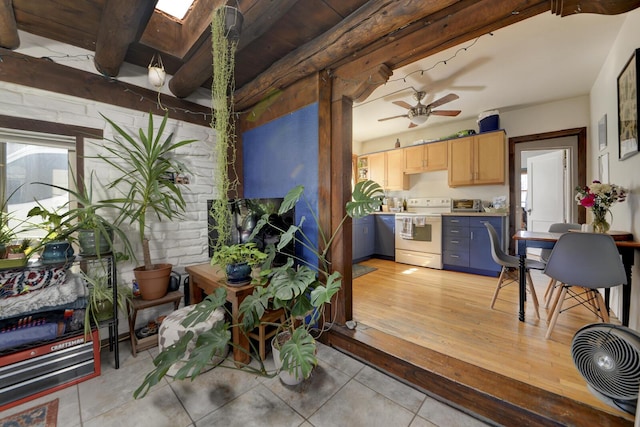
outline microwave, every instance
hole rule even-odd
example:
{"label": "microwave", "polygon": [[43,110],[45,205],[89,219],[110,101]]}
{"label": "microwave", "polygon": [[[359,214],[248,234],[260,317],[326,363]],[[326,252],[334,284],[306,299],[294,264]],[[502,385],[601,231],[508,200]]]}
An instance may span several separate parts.
{"label": "microwave", "polygon": [[481,199],[452,199],[452,207],[451,205],[452,212],[482,212],[483,208]]}

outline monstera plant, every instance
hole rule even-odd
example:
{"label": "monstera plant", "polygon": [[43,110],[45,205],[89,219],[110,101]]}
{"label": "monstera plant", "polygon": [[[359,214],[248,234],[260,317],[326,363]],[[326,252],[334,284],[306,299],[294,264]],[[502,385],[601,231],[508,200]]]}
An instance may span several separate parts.
{"label": "monstera plant", "polygon": [[[264,313],[268,310],[283,309],[286,320],[278,326],[280,333],[274,337],[279,354],[275,363],[282,362],[281,368],[274,372],[268,372],[258,357],[259,366],[245,365],[240,367],[268,377],[280,373],[291,376],[300,381],[308,378],[317,363],[316,350],[316,340],[321,330],[317,326],[326,306],[343,286],[341,273],[332,270],[328,257],[332,244],[347,219],[363,217],[379,209],[384,195],[382,188],[374,181],[364,181],[356,184],[351,200],[346,205],[346,213],[331,235],[321,228],[317,215],[312,216],[317,226],[319,241],[318,246],[301,230],[306,218],[302,217],[298,224],[291,224],[283,233],[277,245],[266,249],[271,258],[292,241],[312,251],[318,260],[306,260],[293,256],[282,266],[271,268],[264,267],[256,281],[253,293],[245,298],[239,308],[242,318],[242,325],[233,325],[221,322],[197,338],[196,348],[175,375],[174,379],[194,378],[202,371],[214,355],[232,345],[230,327],[237,326],[246,333],[258,326]],[[152,386],[158,383],[174,363],[184,358],[186,347],[193,337],[193,332],[187,332],[177,343],[161,352],[154,360],[155,369],[147,375],[143,383],[134,393],[134,398],[144,396]],[[225,289],[218,289],[196,306],[182,324],[187,327],[203,321],[218,307],[224,307],[226,293]],[[304,188],[299,186],[291,190],[285,197],[279,211],[281,215],[294,207],[299,201],[306,202],[303,196]],[[269,222],[269,215],[265,215],[259,221],[253,233],[258,233],[262,227],[275,225]]]}

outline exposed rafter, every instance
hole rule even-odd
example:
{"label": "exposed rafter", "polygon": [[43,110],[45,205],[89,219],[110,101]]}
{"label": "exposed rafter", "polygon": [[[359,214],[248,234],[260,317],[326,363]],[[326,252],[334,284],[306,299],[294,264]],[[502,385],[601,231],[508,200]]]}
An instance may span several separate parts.
{"label": "exposed rafter", "polygon": [[103,74],[113,77],[118,75],[120,67],[124,61],[129,45],[140,38],[154,10],[157,0],[106,0],[97,36],[94,61],[97,70]]}
{"label": "exposed rafter", "polygon": [[[212,76],[212,65],[211,38],[209,33],[203,42],[192,57],[175,73],[169,84],[169,88],[174,95],[180,98],[188,96],[192,93]],[[241,50],[263,34],[289,10],[292,6],[296,4],[297,0],[281,0],[277,2],[258,2],[244,14],[244,21],[242,33],[237,50]]]}
{"label": "exposed rafter", "polygon": [[0,0],[0,47],[11,49],[15,49],[19,47],[20,41],[18,33],[17,25],[13,9],[12,0]]}

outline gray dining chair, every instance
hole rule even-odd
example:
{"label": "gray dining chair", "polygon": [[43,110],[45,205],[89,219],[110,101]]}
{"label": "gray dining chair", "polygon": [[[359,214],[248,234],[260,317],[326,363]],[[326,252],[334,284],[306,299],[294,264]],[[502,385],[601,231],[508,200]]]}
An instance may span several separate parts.
{"label": "gray dining chair", "polygon": [[[544,273],[561,284],[560,292],[556,292],[556,296],[553,303],[552,316],[546,334],[546,339],[550,337],[560,313],[580,305],[584,306],[595,314],[604,322],[609,323],[609,315],[602,296],[598,290],[600,288],[608,288],[628,283],[619,252],[613,239],[610,235],[602,233],[590,233],[574,232],[561,235],[554,247],[548,260]],[[565,300],[572,300],[574,304],[563,310]]]}
{"label": "gray dining chair", "polygon": [[[489,308],[493,309],[500,290],[510,284],[519,282],[519,258],[508,254],[503,251],[501,247],[498,235],[495,229],[488,221],[484,223],[488,231],[490,239],[493,260],[502,267],[496,288]],[[525,259],[527,285],[535,309],[536,317],[540,320],[538,301],[533,282],[529,270],[534,269],[544,270],[545,264],[542,262],[530,259]]]}
{"label": "gray dining chair", "polygon": [[[581,225],[576,223],[555,223],[550,225],[548,231],[556,233],[563,233],[568,232],[571,230],[581,230]],[[544,294],[544,298],[545,302],[544,307],[546,310],[550,304],[557,286],[557,281],[551,277]],[[552,249],[542,249],[540,255],[541,260],[546,263],[551,255]]]}

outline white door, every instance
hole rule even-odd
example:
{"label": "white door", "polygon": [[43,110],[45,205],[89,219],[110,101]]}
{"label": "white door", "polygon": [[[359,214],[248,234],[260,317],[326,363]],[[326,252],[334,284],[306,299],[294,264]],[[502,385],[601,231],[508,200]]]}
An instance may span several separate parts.
{"label": "white door", "polygon": [[534,231],[547,231],[550,225],[554,223],[566,222],[567,216],[567,204],[572,200],[568,188],[569,184],[566,163],[566,150],[556,150],[549,153],[527,158],[527,176],[528,184],[526,210],[527,214],[527,230]]}

